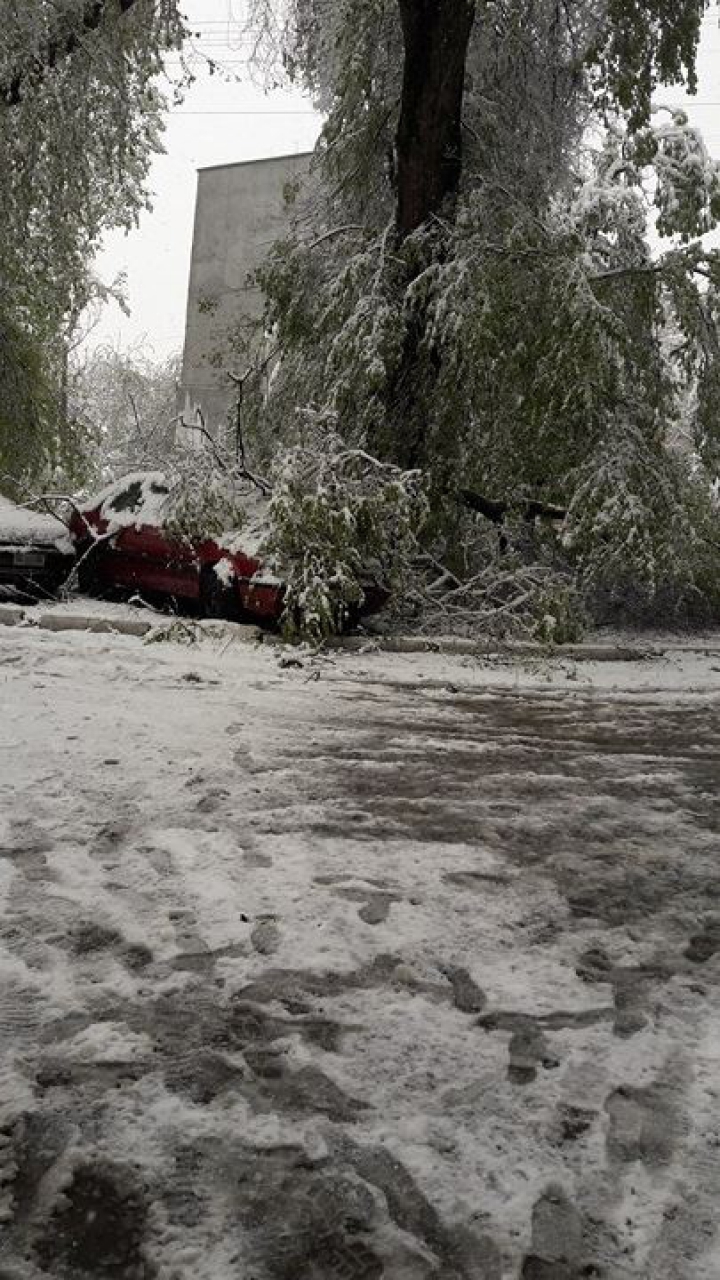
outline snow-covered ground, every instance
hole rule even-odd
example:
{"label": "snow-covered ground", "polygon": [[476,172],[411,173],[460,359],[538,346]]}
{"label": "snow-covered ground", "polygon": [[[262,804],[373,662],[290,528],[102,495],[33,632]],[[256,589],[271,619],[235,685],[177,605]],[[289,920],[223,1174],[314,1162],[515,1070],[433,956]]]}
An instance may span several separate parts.
{"label": "snow-covered ground", "polygon": [[179,1280],[568,1280],[718,1280],[717,1204],[720,1193],[720,647],[713,640],[640,663],[480,662],[474,658],[363,653],[318,658],[233,642],[228,628],[195,645],[144,643],[138,638],[2,627],[0,641],[0,1270],[2,1280],[133,1277]]}

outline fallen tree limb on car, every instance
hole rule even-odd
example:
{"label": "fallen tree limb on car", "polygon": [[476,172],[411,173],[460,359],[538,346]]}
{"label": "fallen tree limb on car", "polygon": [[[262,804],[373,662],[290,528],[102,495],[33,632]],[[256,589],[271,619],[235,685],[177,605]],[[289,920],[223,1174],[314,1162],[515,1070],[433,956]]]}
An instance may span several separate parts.
{"label": "fallen tree limb on car", "polygon": [[522,499],[515,503],[491,500],[472,490],[464,489],[459,492],[459,498],[463,505],[477,512],[498,525],[503,524],[509,513],[516,512],[524,519],[531,522],[539,518],[554,520],[563,520],[567,514],[565,509],[557,505],[533,499]]}

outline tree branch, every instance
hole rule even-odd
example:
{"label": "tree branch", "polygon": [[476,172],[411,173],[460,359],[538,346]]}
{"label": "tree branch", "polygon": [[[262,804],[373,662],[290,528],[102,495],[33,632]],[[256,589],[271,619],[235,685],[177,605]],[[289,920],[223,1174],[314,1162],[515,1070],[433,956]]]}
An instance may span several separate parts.
{"label": "tree branch", "polygon": [[98,29],[101,25],[108,11],[116,8],[122,15],[136,5],[140,0],[85,0],[78,29],[59,30],[57,34],[46,39],[34,53],[29,66],[16,70],[9,80],[0,84],[0,102],[9,107],[19,106],[25,98],[25,79],[31,69],[42,82],[47,74],[72,55],[81,43],[84,36]]}
{"label": "tree branch", "polygon": [[197,408],[196,413],[197,420],[196,423],[187,423],[184,419],[183,414],[179,415],[178,422],[181,427],[187,430],[199,432],[206,441],[209,446],[218,467],[223,473],[227,473],[229,469],[228,465],[218,448],[216,440],[206,426],[204,417],[201,410]]}
{"label": "tree branch", "polygon": [[484,516],[497,525],[503,524],[508,513],[515,508],[525,520],[531,522],[538,518],[545,518],[553,520],[563,520],[567,514],[565,509],[555,504],[546,503],[535,499],[522,499],[516,504],[488,499],[474,490],[462,489],[458,495],[462,504]]}
{"label": "tree branch", "polygon": [[340,235],[347,234],[366,232],[367,228],[361,224],[347,224],[330,229],[309,243],[302,244],[302,247],[310,250],[314,250],[327,240]]}
{"label": "tree branch", "polygon": [[[209,446],[217,466],[226,475],[231,474],[233,467],[223,456],[214,437],[207,427],[201,409],[196,410],[198,420],[196,424],[187,423],[181,414],[178,419],[179,425],[185,429],[199,432]],[[244,462],[244,447],[243,450],[243,460],[238,460],[236,470],[243,478],[248,480],[267,497],[272,491],[270,485],[264,480],[250,472]]]}

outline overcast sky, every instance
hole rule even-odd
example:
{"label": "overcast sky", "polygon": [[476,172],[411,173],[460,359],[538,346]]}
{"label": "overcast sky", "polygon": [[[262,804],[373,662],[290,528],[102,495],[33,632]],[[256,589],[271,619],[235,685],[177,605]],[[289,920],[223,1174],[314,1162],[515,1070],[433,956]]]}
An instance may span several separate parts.
{"label": "overcast sky", "polygon": [[[165,138],[166,154],[155,159],[151,177],[153,207],[131,234],[110,234],[96,265],[101,278],[108,283],[121,272],[127,275],[127,295],[132,314],[126,318],[115,305],[106,308],[89,342],[112,342],[124,348],[138,346],[159,359],[182,347],[193,224],[197,169],[212,165],[301,152],[313,148],[321,124],[310,103],[300,95],[281,92],[266,95],[251,80],[246,66],[247,44],[243,40],[240,20],[244,0],[186,0],[184,8],[193,31],[198,33],[197,47],[224,68],[230,82],[220,72],[210,76],[206,61],[197,60],[197,79],[180,106],[170,111]],[[705,17],[699,65],[700,79],[697,99],[688,99],[675,89],[658,93],[658,100],[669,105],[687,102],[691,120],[702,127],[710,152],[720,160],[720,35],[717,5]]]}

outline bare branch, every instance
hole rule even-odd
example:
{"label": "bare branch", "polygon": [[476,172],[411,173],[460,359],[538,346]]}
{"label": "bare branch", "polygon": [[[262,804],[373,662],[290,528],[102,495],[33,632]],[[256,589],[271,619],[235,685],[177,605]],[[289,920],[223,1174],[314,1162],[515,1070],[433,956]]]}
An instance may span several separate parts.
{"label": "bare branch", "polygon": [[[215,461],[221,471],[225,474],[229,474],[233,469],[232,464],[224,457],[214,437],[205,424],[202,412],[199,408],[197,413],[199,420],[198,424],[188,424],[181,414],[178,419],[179,426],[187,430],[198,431],[210,446]],[[236,470],[243,478],[248,480],[266,496],[272,492],[271,487],[266,481],[250,472],[244,462],[239,460]]]}
{"label": "bare branch", "polygon": [[227,472],[229,469],[227,462],[223,457],[212,434],[207,428],[205,424],[204,417],[201,410],[197,408],[196,413],[198,420],[195,424],[190,424],[185,421],[183,415],[179,416],[178,421],[180,426],[187,430],[199,432],[209,445],[218,466],[223,472]]}

